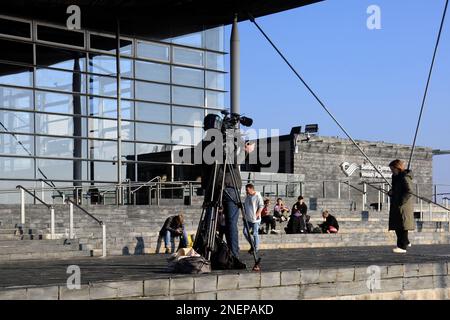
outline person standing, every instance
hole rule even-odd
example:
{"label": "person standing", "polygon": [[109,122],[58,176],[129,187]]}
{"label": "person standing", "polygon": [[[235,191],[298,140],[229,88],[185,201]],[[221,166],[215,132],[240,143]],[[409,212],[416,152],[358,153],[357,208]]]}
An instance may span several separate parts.
{"label": "person standing", "polygon": [[397,240],[397,247],[393,249],[393,253],[407,253],[407,247],[410,246],[410,242],[408,238],[408,231],[411,231],[415,229],[413,197],[411,193],[413,188],[413,178],[410,170],[405,169],[405,162],[398,159],[391,162],[389,166],[392,172],[392,188],[388,193],[391,199],[389,217],[389,230],[393,230],[396,232]]}
{"label": "person standing", "polygon": [[[243,233],[249,243],[252,244],[251,233],[253,237],[253,242],[255,251],[258,252],[259,246],[259,228],[261,221],[261,213],[264,207],[264,202],[262,197],[260,193],[256,191],[253,184],[246,184],[246,191],[247,195],[244,202],[245,210],[245,217]],[[253,253],[253,248],[249,249],[249,253]]]}

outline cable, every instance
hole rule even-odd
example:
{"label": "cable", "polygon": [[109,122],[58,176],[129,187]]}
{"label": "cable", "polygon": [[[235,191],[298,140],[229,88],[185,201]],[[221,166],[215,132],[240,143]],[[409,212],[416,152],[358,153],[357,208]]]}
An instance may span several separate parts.
{"label": "cable", "polygon": [[414,137],[411,151],[410,156],[408,161],[408,165],[407,169],[409,170],[410,168],[414,152],[418,133],[420,125],[425,104],[426,99],[431,78],[432,73],[437,52],[445,20],[449,0],[447,0],[445,5],[443,14],[437,39],[435,46],[431,64],[426,85],[423,97],[421,106]]}

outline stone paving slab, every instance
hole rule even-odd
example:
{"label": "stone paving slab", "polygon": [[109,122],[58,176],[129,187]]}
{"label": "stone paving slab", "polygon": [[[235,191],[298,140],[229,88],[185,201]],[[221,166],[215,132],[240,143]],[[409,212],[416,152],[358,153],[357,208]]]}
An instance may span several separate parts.
{"label": "stone paving slab", "polygon": [[[413,246],[405,255],[392,254],[392,246],[298,249],[269,250],[261,252],[262,258],[262,272],[277,272],[291,270],[306,270],[309,274],[281,274],[281,276],[267,274],[263,277],[254,273],[245,275],[253,265],[251,256],[245,252],[240,253],[242,260],[247,263],[248,270],[213,271],[213,275],[218,273],[217,288],[237,289],[238,279],[241,287],[247,277],[250,282],[257,281],[263,286],[274,283],[283,285],[305,281],[309,278],[332,277],[328,280],[347,279],[353,278],[353,273],[348,275],[343,271],[337,274],[323,273],[319,270],[341,268],[366,267],[370,265],[393,266],[408,264],[420,264],[421,268],[416,270],[415,266],[409,266],[405,273],[414,277],[422,275],[434,275],[440,272],[425,264],[450,261],[450,245],[428,245],[424,246]],[[164,279],[172,278],[171,283],[171,289],[184,290],[183,286],[177,284],[175,278],[187,276],[165,272],[167,254],[147,255],[125,256],[101,258],[80,258],[63,260],[6,262],[0,264],[0,288],[65,285],[68,278],[67,268],[71,265],[79,265],[81,272],[81,284],[85,285],[93,282],[114,281]],[[206,284],[199,280],[194,285],[200,291],[206,290]],[[386,267],[386,274],[396,273],[396,267]],[[145,281],[145,290],[152,287],[152,283]],[[337,288],[337,290],[352,290],[352,288]],[[317,274],[311,274],[315,269]],[[312,297],[316,294],[311,292]],[[321,290],[321,286],[316,289]]]}

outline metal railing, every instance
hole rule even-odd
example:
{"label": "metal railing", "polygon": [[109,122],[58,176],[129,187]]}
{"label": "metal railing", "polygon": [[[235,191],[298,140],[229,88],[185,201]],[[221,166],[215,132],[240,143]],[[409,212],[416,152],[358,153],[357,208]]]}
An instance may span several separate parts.
{"label": "metal railing", "polygon": [[55,215],[54,208],[52,205],[48,204],[43,200],[30,191],[26,188],[20,185],[16,186],[16,188],[20,190],[21,196],[20,207],[21,217],[20,221],[23,226],[26,222],[25,201],[25,193],[29,194],[31,196],[42,204],[45,205],[50,212],[50,227],[51,239],[55,239]]}

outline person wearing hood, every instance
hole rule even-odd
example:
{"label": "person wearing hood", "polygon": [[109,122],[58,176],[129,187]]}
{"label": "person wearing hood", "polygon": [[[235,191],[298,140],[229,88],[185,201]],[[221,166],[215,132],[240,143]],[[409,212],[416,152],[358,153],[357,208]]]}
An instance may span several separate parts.
{"label": "person wearing hood", "polygon": [[396,232],[397,240],[397,247],[392,251],[395,253],[406,253],[407,246],[411,246],[408,237],[408,231],[411,231],[415,229],[414,213],[414,207],[412,194],[413,187],[412,174],[410,170],[405,169],[405,163],[398,159],[391,162],[389,166],[392,172],[392,187],[388,194],[391,200],[389,216],[389,230],[393,230]]}

